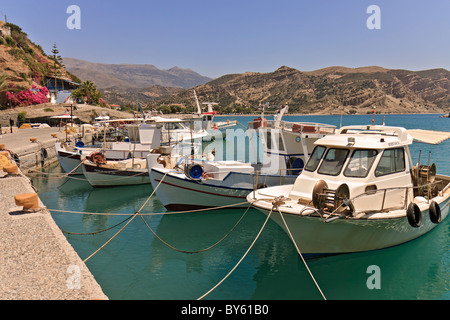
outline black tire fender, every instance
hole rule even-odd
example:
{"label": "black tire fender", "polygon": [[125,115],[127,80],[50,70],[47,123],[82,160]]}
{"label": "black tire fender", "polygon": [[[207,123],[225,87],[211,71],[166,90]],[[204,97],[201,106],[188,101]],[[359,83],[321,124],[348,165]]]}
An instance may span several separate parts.
{"label": "black tire fender", "polygon": [[434,200],[432,201],[431,202],[429,208],[429,214],[431,222],[437,224],[441,222],[441,211],[439,206]]}
{"label": "black tire fender", "polygon": [[408,220],[409,224],[413,227],[417,228],[421,226],[422,218],[421,210],[420,209],[417,204],[413,203],[410,203],[408,206],[406,213]]}

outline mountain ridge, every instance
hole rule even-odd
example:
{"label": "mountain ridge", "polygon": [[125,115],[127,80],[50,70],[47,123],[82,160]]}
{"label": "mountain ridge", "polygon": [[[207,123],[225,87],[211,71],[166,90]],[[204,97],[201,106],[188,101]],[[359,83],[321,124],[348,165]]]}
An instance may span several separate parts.
{"label": "mountain ridge", "polygon": [[118,64],[96,63],[74,58],[65,57],[63,58],[66,69],[77,76],[82,80],[91,80],[101,89],[113,87],[132,88],[141,88],[156,85],[167,87],[180,87],[185,89],[205,83],[213,79],[202,75],[190,69],[185,69],[175,66],[169,69],[160,69],[151,64],[136,64],[124,63]]}
{"label": "mountain ridge", "polygon": [[[262,104],[276,105],[289,104],[291,112],[324,114],[337,113],[369,113],[375,108],[377,112],[396,113],[444,113],[450,111],[450,71],[440,68],[417,71],[413,71],[401,69],[389,69],[377,66],[372,66],[353,68],[338,66],[328,67],[312,71],[301,71],[287,66],[283,66],[274,71],[266,73],[250,72],[225,75],[209,82],[195,87],[199,99],[205,101],[216,101],[226,110],[238,110],[249,111]],[[192,105],[192,91],[183,91],[173,95],[159,98],[154,101],[153,107],[160,104],[183,103],[187,105]]]}

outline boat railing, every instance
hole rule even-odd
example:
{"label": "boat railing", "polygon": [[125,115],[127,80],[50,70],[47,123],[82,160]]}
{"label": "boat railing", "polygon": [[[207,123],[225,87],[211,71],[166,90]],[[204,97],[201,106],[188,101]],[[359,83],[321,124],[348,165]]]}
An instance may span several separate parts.
{"label": "boat railing", "polygon": [[[424,196],[428,204],[432,197],[438,194],[443,194],[450,186],[449,181],[445,187],[444,184],[444,180],[436,180],[436,181],[417,186],[392,187],[367,191],[352,198],[349,200],[355,207],[355,201],[368,201],[370,196],[370,202],[371,210],[361,210],[357,213],[381,212],[385,212],[391,210],[399,210],[403,209],[406,210],[410,202],[413,201],[415,196]],[[381,199],[380,208],[375,210],[376,198]],[[411,200],[411,190],[413,195]],[[372,196],[376,195],[376,197]]]}
{"label": "boat railing", "polygon": [[281,129],[292,132],[296,133],[311,134],[335,134],[336,126],[321,123],[307,122],[300,122],[278,121],[274,120],[258,119],[260,120],[255,120],[248,123],[248,129],[268,128],[269,129]]}

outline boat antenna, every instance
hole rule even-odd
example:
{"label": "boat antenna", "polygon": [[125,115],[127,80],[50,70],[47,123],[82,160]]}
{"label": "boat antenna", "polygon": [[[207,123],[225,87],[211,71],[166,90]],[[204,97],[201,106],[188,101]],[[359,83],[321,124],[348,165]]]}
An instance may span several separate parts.
{"label": "boat antenna", "polygon": [[142,114],[143,118],[143,122],[145,122],[145,115],[142,107],[139,102],[138,100],[138,105]]}
{"label": "boat antenna", "polygon": [[190,127],[191,143],[191,160],[193,163],[194,159],[194,147],[193,130],[193,119],[191,119],[190,123]]}
{"label": "boat antenna", "polygon": [[196,103],[197,109],[197,114],[200,115],[201,115],[202,111],[201,113],[201,109],[197,96],[195,89],[194,91],[194,95]]}

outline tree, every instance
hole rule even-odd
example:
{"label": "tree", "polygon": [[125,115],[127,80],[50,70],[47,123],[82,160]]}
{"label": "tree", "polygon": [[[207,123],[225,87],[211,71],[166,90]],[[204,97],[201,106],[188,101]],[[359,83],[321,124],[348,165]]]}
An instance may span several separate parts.
{"label": "tree", "polygon": [[66,66],[64,66],[62,57],[59,54],[59,50],[57,48],[56,43],[54,43],[52,51],[51,51],[53,55],[51,57],[55,62],[56,63],[60,66],[64,68]]}
{"label": "tree", "polygon": [[85,80],[87,81],[82,82],[79,88],[72,91],[72,97],[86,99],[87,104],[99,104],[99,99],[101,98],[101,94],[97,89],[96,85],[91,81],[89,80]]}

